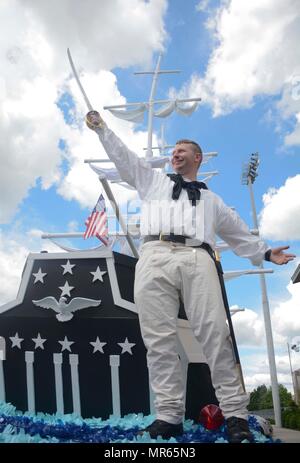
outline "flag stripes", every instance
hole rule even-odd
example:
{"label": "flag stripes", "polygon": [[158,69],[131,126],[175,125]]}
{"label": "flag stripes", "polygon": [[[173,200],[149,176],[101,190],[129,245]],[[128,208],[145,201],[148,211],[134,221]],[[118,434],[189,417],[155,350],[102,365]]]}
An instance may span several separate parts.
{"label": "flag stripes", "polygon": [[103,195],[101,194],[94,209],[87,219],[85,223],[86,227],[86,230],[84,234],[84,239],[86,239],[94,236],[101,240],[105,245],[108,245],[108,235],[107,216],[106,212],[105,201]]}

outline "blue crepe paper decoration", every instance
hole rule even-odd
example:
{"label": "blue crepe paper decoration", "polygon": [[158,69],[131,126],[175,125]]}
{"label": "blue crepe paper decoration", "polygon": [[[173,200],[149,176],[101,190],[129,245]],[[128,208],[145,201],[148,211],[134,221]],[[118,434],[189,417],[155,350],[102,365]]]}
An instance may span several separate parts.
{"label": "blue crepe paper decoration", "polygon": [[[0,402],[0,442],[45,443],[157,443],[227,443],[227,434],[225,425],[214,431],[207,430],[200,424],[196,424],[190,420],[184,421],[184,435],[166,440],[161,438],[151,439],[149,433],[145,433],[141,436],[136,435],[138,431],[145,428],[156,418],[152,415],[145,416],[141,414],[131,414],[121,418],[113,417],[107,420],[96,418],[85,419],[75,414],[66,415],[58,414],[52,415],[40,413],[34,414],[18,412],[13,405]],[[254,437],[254,441],[258,443],[275,443],[281,441],[264,436],[260,431],[260,427],[255,417],[250,415],[249,420],[249,426]]]}

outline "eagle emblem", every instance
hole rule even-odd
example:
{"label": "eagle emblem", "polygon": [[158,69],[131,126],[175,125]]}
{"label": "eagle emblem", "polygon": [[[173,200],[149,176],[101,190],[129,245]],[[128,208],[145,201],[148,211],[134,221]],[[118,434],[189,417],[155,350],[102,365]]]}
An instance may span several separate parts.
{"label": "eagle emblem", "polygon": [[57,312],[56,318],[61,322],[65,322],[71,320],[75,311],[86,308],[99,306],[101,304],[101,300],[96,300],[85,298],[78,297],[74,298],[68,303],[66,301],[68,300],[64,297],[60,297],[58,302],[55,297],[49,296],[39,300],[31,300],[35,305],[47,309],[51,309]]}

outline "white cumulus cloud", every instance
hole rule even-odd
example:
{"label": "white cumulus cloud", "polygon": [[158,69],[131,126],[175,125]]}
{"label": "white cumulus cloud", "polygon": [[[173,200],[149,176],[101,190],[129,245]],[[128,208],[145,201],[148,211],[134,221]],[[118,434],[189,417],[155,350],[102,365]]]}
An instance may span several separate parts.
{"label": "white cumulus cloud", "polygon": [[[62,182],[65,173],[62,163],[66,158],[73,170],[78,159],[78,152],[80,148],[80,159],[89,154],[90,143],[84,144],[85,136],[76,150],[72,142],[75,138],[70,127],[65,121],[57,103],[66,88],[66,83],[71,73],[65,50],[70,47],[78,66],[89,71],[91,84],[95,85],[94,91],[102,95],[107,89],[106,84],[109,80],[111,92],[106,92],[106,97],[111,97],[110,105],[116,102],[117,85],[112,74],[108,79],[106,74],[114,67],[145,65],[150,63],[154,52],[162,50],[166,34],[164,27],[164,16],[167,5],[167,0],[114,0],[106,1],[84,0],[65,0],[61,2],[55,1],[50,4],[48,0],[5,0],[0,2],[1,30],[0,57],[1,74],[0,85],[0,129],[1,133],[0,148],[1,163],[0,178],[0,222],[5,223],[10,221],[22,200],[40,178],[43,189]],[[89,202],[84,196],[92,197],[89,183],[77,187],[80,191],[72,195],[85,205]],[[133,128],[130,124],[126,128],[121,126],[127,140],[136,146],[134,139],[140,139],[139,133],[135,136]],[[59,139],[66,139],[70,142],[66,156],[59,148]],[[70,189],[76,190],[75,182],[79,179],[73,172],[67,180]],[[119,99],[124,103],[124,98],[118,95]],[[59,191],[64,191],[64,182]],[[90,190],[85,194],[84,189]]]}
{"label": "white cumulus cloud", "polygon": [[[263,322],[260,316],[254,311],[246,308],[244,311],[235,313],[232,318],[237,344],[241,346],[261,346],[265,342],[264,327]],[[237,308],[237,306],[232,306],[231,309]]]}
{"label": "white cumulus cloud", "polygon": [[300,335],[300,283],[293,284],[291,281],[287,287],[288,293],[289,291],[289,296],[287,300],[277,302],[274,308],[272,316],[274,330],[278,333],[291,339],[296,336]]}
{"label": "white cumulus cloud", "polygon": [[[203,96],[203,102],[211,105],[215,116],[229,113],[237,108],[250,108],[255,102],[257,97],[269,95],[278,95],[282,96],[277,108],[283,118],[292,116],[295,128],[286,136],[286,144],[300,144],[300,136],[299,120],[300,108],[300,98],[298,98],[297,82],[300,83],[300,55],[296,52],[300,39],[300,10],[298,0],[277,1],[275,5],[273,0],[254,0],[245,3],[238,0],[224,0],[219,8],[212,10],[207,25],[213,39],[213,49],[204,76],[195,73],[189,82],[184,85],[181,93],[190,95],[199,94]],[[198,6],[200,10],[206,2],[200,2]]]}
{"label": "white cumulus cloud", "polygon": [[34,229],[28,231],[25,235],[15,231],[10,232],[7,236],[0,228],[0,306],[15,299],[20,285],[22,273],[26,260],[30,252],[39,252],[43,249],[49,252],[60,252],[59,248],[58,248],[49,242],[42,243],[40,238],[42,231]]}
{"label": "white cumulus cloud", "polygon": [[[271,379],[269,369],[269,365],[267,353],[264,354],[256,351],[257,352],[243,356],[242,361],[242,366],[244,379],[247,391],[249,392],[265,383],[268,388],[271,384]],[[289,358],[286,346],[285,350],[286,352],[276,356],[275,359],[278,383],[284,385],[289,391],[293,393],[293,388]],[[291,360],[293,370],[299,368],[300,364],[300,355],[298,360],[295,355]]]}
{"label": "white cumulus cloud", "polygon": [[[260,385],[265,384],[269,386],[271,382],[263,314],[250,309],[245,309],[245,311],[235,313],[232,317],[235,335],[240,354],[245,384],[248,392]],[[274,347],[276,354],[275,358],[278,381],[292,391],[293,388],[290,370],[290,363],[288,354],[287,343],[291,344],[299,342],[300,324],[300,285],[289,283],[287,287],[289,295],[283,300],[273,300],[271,306],[271,318]],[[291,361],[293,370],[300,368],[300,353],[291,350]],[[231,309],[238,309],[238,306],[232,306]]]}
{"label": "white cumulus cloud", "polygon": [[267,193],[263,195],[263,200],[264,206],[260,214],[260,233],[266,238],[274,240],[300,240],[300,197],[299,193],[300,189],[300,173],[294,177],[288,178],[283,186],[277,189],[273,188],[269,189]]}

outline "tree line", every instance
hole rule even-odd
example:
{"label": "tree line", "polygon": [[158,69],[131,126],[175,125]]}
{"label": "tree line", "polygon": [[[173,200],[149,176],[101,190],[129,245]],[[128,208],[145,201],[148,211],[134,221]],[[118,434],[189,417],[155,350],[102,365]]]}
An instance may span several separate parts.
{"label": "tree line", "polygon": [[[269,409],[273,408],[272,389],[263,384],[264,385],[259,386],[250,393],[250,401],[248,407],[249,411],[265,409]],[[293,402],[292,394],[287,390],[285,386],[279,384],[279,390],[280,404],[282,408],[293,406],[295,405],[294,400]]]}

